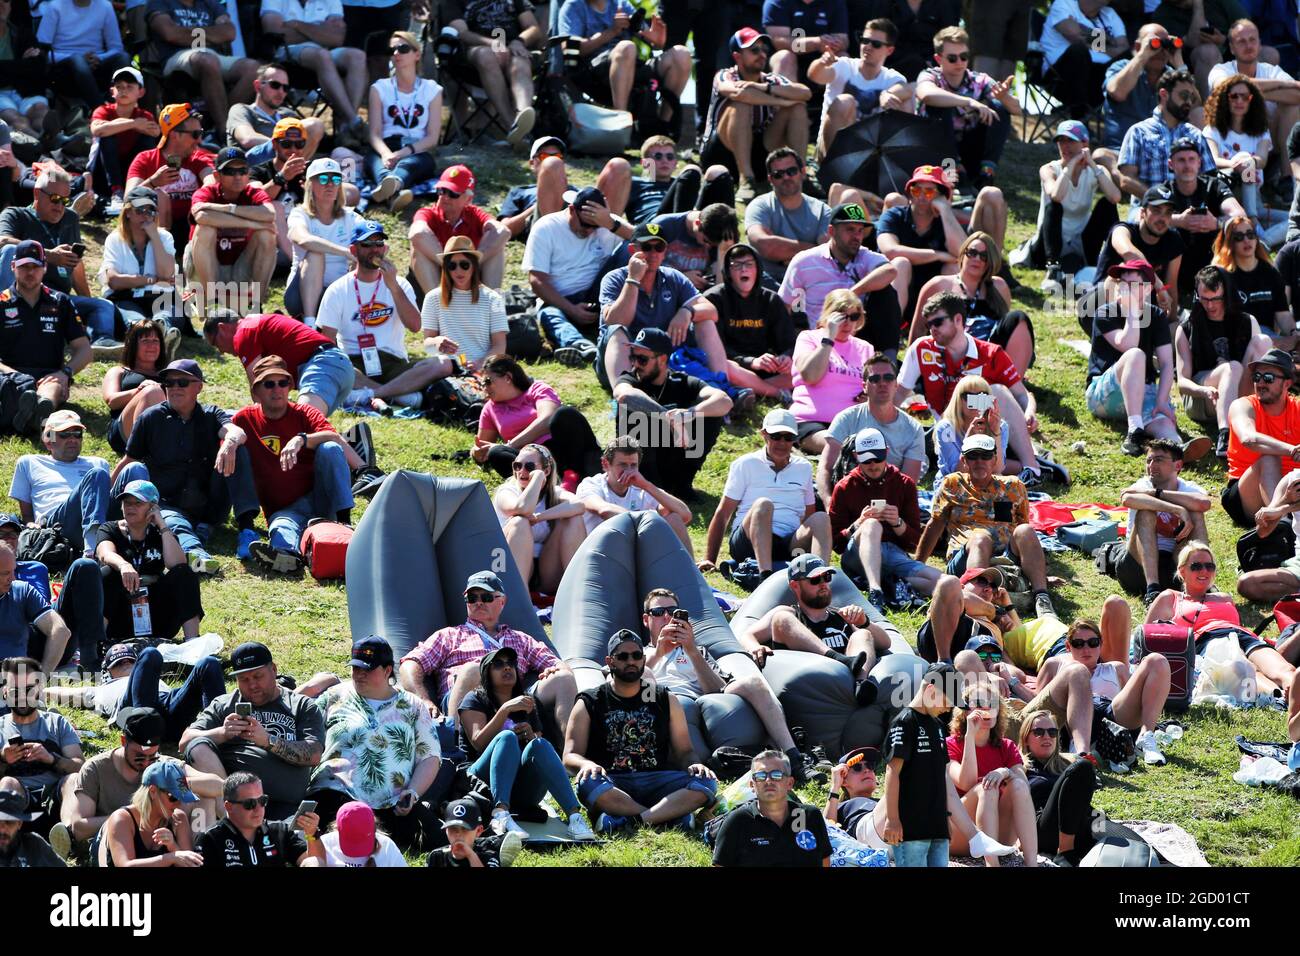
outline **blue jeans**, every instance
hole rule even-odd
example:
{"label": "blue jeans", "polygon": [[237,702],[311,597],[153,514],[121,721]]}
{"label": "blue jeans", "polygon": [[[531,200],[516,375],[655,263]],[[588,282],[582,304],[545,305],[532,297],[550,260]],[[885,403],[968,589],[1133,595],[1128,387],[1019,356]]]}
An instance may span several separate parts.
{"label": "blue jeans", "polygon": [[372,182],[377,185],[387,176],[396,176],[401,182],[400,189],[406,189],[434,178],[438,172],[437,161],[432,153],[424,152],[403,158],[391,169],[387,169],[378,154],[371,152],[364,158],[367,172]]}
{"label": "blue jeans", "polygon": [[[259,508],[247,450],[241,446],[237,451],[235,468],[232,475],[224,478],[214,471],[209,488],[208,507],[203,515],[189,515],[167,500],[160,501],[160,511],[166,525],[176,536],[185,553],[196,553],[203,557],[210,557],[205,547],[214,523],[223,523],[232,506],[236,516],[251,512],[256,513]],[[115,502],[128,482],[139,479],[149,480],[148,467],[142,462],[132,462],[122,468],[114,485],[111,497]]]}
{"label": "blue jeans", "polygon": [[161,676],[163,657],[157,649],[151,647],[141,651],[128,681],[128,688],[120,706],[148,707],[157,710],[163,717],[166,725],[165,740],[174,742],[205,707],[226,692],[220,660],[214,656],[208,656],[199,661],[179,688],[162,691]]}
{"label": "blue jeans", "polygon": [[[72,295],[71,298],[92,340],[102,337],[114,338],[118,315],[116,306],[109,300],[100,298]],[[8,288],[14,284],[15,279],[12,264],[17,248],[16,243],[0,247],[0,288]],[[53,274],[60,274],[59,269],[52,266]],[[53,283],[47,281],[47,285],[54,287]]]}
{"label": "blue jeans", "polygon": [[904,841],[892,848],[895,867],[909,867],[916,868],[927,867],[947,867],[949,860],[949,839],[944,839]]}
{"label": "blue jeans", "polygon": [[544,332],[555,348],[580,348],[593,346],[592,340],[583,334],[560,309],[552,306],[546,306],[539,310],[539,321]]}
{"label": "blue jeans", "polygon": [[61,525],[68,539],[77,545],[79,540],[72,529],[80,530],[85,553],[94,553],[96,529],[105,521],[109,505],[110,475],[107,470],[100,468],[91,468],[64,502],[45,516],[44,523]]}
{"label": "blue jeans", "polygon": [[599,797],[613,788],[621,790],[642,806],[651,807],[672,794],[681,790],[692,790],[703,793],[710,799],[717,793],[717,780],[695,776],[681,770],[616,772],[604,777],[590,776],[579,786],[578,795],[581,802],[589,808],[594,808]]}
{"label": "blue jeans", "polygon": [[55,609],[71,632],[70,645],[80,649],[80,665],[83,670],[94,672],[99,671],[101,649],[105,641],[102,577],[98,561],[88,558],[80,558],[71,564],[64,576],[64,584],[55,603]]}
{"label": "blue jeans", "polygon": [[579,812],[580,806],[559,756],[550,742],[542,738],[535,738],[521,749],[518,737],[510,730],[504,730],[496,735],[469,770],[474,776],[489,783],[495,803],[511,806],[536,806],[548,791],[566,813]]}
{"label": "blue jeans", "polygon": [[320,446],[315,450],[313,487],[310,493],[301,497],[287,507],[273,513],[268,523],[270,544],[280,550],[298,551],[303,530],[313,517],[323,517],[333,521],[339,511],[350,509],[354,503],[350,485],[350,471],[341,446],[333,441]]}

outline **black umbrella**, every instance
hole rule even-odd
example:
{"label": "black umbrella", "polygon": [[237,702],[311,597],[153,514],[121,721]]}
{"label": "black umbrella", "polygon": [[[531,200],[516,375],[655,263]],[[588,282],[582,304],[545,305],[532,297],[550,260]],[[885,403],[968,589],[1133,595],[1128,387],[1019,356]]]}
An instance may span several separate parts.
{"label": "black umbrella", "polygon": [[945,158],[953,157],[954,152],[950,133],[943,119],[916,116],[894,110],[884,110],[839,132],[819,170],[819,180],[826,186],[838,182],[869,190],[880,195],[901,191],[916,167],[928,164],[943,166]]}

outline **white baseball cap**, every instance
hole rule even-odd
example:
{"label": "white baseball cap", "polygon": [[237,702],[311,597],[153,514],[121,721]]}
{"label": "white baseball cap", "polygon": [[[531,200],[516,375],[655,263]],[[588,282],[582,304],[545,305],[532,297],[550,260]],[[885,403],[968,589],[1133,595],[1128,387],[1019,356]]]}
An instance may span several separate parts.
{"label": "white baseball cap", "polygon": [[793,413],[786,409],[779,408],[769,411],[765,416],[762,423],[762,431],[769,434],[784,432],[794,435],[798,434],[797,422]]}
{"label": "white baseball cap", "polygon": [[887,444],[883,435],[877,428],[865,428],[856,435],[853,447],[854,454],[859,462],[877,462],[886,460],[887,450]]}

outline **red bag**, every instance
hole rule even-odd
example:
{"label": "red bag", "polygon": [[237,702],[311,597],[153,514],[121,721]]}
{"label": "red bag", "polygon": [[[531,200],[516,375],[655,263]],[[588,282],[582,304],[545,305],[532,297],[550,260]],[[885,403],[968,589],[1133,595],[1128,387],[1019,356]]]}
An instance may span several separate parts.
{"label": "red bag", "polygon": [[1178,712],[1185,711],[1190,705],[1193,692],[1196,644],[1192,628],[1170,622],[1156,622],[1139,626],[1133,633],[1133,645],[1137,653],[1137,662],[1153,653],[1160,653],[1166,658],[1170,666],[1171,678],[1170,690],[1165,705],[1166,710]]}
{"label": "red bag", "polygon": [[317,521],[306,527],[301,540],[300,549],[313,576],[316,580],[343,579],[345,574],[347,548],[353,536],[353,528],[333,521]]}
{"label": "red bag", "polygon": [[1274,617],[1280,632],[1284,634],[1300,620],[1300,594],[1292,594],[1276,602],[1274,606]]}

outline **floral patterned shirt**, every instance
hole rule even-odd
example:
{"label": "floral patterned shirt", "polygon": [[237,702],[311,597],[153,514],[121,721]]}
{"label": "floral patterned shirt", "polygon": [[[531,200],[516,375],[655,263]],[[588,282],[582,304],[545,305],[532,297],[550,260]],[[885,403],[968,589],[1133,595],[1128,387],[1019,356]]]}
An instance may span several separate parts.
{"label": "floral patterned shirt", "polygon": [[1029,502],[1025,486],[1017,477],[992,475],[990,485],[983,491],[976,489],[968,473],[949,473],[938,486],[932,505],[932,518],[941,519],[947,511],[947,527],[949,534],[949,555],[964,546],[973,531],[986,530],[994,538],[995,556],[1009,549],[1013,530],[1018,525],[1029,522]]}
{"label": "floral patterned shirt", "polygon": [[[929,81],[943,91],[967,97],[990,106],[995,102],[991,92],[997,81],[988,74],[968,69],[964,73],[960,84],[955,87],[948,85],[939,66],[933,66],[923,71],[917,78],[917,83]],[[979,125],[979,116],[973,109],[965,108],[951,109],[952,127],[958,134]],[[917,115],[928,115],[925,107],[918,97],[917,104]]]}
{"label": "floral patterned shirt", "polygon": [[388,700],[376,701],[367,699],[358,694],[350,680],[329,689],[318,701],[326,720],[324,755],[312,778],[311,789],[338,789],[378,810],[394,806],[401,791],[407,787],[417,765],[428,756],[440,756],[440,747],[430,711],[419,699],[407,691],[398,688]]}

